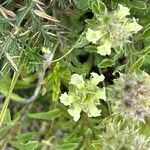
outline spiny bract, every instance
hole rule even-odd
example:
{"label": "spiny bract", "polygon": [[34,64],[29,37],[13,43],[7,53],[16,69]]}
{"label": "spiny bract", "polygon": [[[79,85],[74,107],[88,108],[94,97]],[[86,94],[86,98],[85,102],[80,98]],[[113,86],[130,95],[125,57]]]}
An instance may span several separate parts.
{"label": "spiny bract", "polygon": [[150,138],[147,138],[142,135],[140,135],[137,131],[137,130],[132,129],[128,128],[130,127],[122,128],[120,124],[109,124],[106,128],[106,132],[102,133],[100,137],[100,140],[93,142],[93,146],[99,149],[104,150],[149,150],[150,148]]}
{"label": "spiny bract", "polygon": [[117,94],[117,98],[116,103],[117,111],[122,114],[128,118],[129,116],[135,119],[135,120],[139,120],[144,122],[144,118],[150,116],[150,77],[147,73],[143,72],[142,73],[136,74],[134,73],[130,75],[120,74],[120,78],[118,79],[116,79],[114,86],[116,88]]}

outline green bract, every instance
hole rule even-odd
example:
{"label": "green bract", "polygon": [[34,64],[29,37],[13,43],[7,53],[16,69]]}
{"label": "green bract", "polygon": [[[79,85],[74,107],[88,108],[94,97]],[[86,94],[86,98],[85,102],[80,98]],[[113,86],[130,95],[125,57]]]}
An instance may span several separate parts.
{"label": "green bract", "polygon": [[91,28],[88,28],[87,32],[86,33],[86,39],[90,42],[97,45],[97,53],[98,53],[103,56],[112,54],[111,53],[111,48],[116,48],[118,47],[123,48],[123,45],[130,42],[129,38],[134,34],[141,30],[143,27],[137,23],[136,19],[135,18],[131,19],[132,18],[127,18],[128,15],[130,15],[129,8],[126,7],[120,4],[119,3],[119,7],[117,11],[111,12],[111,13],[106,10],[103,14],[99,15],[96,15],[97,22],[96,25]]}
{"label": "green bract", "polygon": [[84,80],[82,75],[74,74],[73,74],[71,78],[69,90],[68,95],[66,92],[60,96],[60,100],[65,106],[69,106],[68,112],[74,119],[74,121],[78,121],[79,120],[81,111],[82,111],[86,112],[89,117],[95,117],[100,116],[100,112],[101,112],[96,106],[100,104],[99,99],[101,99],[105,100],[106,98],[105,92],[105,88],[99,88],[97,85],[104,80],[104,76],[102,75],[99,76],[98,74],[93,72],[92,74],[91,72],[91,78],[88,80]]}

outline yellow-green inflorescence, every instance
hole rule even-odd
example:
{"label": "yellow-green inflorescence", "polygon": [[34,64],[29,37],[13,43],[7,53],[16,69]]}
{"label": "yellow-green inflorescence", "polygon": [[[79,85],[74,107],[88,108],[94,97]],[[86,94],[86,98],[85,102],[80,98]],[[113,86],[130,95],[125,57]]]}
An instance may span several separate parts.
{"label": "yellow-green inflorescence", "polygon": [[96,26],[92,28],[88,28],[86,34],[86,39],[90,42],[97,45],[97,53],[98,53],[103,56],[112,54],[111,53],[111,48],[119,48],[117,47],[123,48],[123,45],[126,43],[132,42],[128,39],[134,34],[141,30],[143,27],[136,22],[138,21],[134,18],[131,18],[133,19],[126,17],[130,15],[130,11],[129,8],[126,7],[120,4],[119,4],[117,10],[112,12],[111,13],[106,10],[104,13],[104,14],[97,16],[97,20],[98,22]]}
{"label": "yellow-green inflorescence", "polygon": [[73,117],[74,121],[78,121],[79,120],[81,111],[85,111],[83,112],[87,113],[88,117],[95,117],[100,116],[101,112],[96,106],[101,104],[100,103],[99,100],[101,99],[105,100],[106,98],[105,92],[105,88],[99,88],[97,85],[104,80],[104,76],[102,75],[99,76],[98,74],[93,72],[92,74],[91,72],[91,77],[89,80],[85,80],[82,75],[77,74],[73,74],[71,78],[69,89],[68,93],[61,94],[60,98],[61,104],[62,102],[65,106],[69,106],[68,113]]}

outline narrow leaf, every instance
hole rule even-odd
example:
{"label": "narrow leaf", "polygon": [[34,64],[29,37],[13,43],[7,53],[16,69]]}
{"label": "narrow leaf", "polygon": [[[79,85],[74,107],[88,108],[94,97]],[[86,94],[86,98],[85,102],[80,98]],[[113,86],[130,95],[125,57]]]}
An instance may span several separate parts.
{"label": "narrow leaf", "polygon": [[105,13],[106,11],[106,7],[104,3],[99,1],[100,2],[96,2],[92,3],[92,11],[94,14],[101,15]]}
{"label": "narrow leaf", "polygon": [[1,5],[0,6],[0,10],[1,10],[6,14],[12,17],[16,17],[15,13],[14,13],[11,11],[5,8]]}
{"label": "narrow leaf", "polygon": [[38,16],[45,19],[55,22],[60,22],[60,21],[53,17],[48,15],[44,12],[39,10],[34,10],[34,13]]}
{"label": "narrow leaf", "polygon": [[20,150],[35,150],[36,146],[37,148],[38,142],[36,141],[30,141],[27,143],[22,143],[17,141],[13,141],[12,140],[11,145]]}
{"label": "narrow leaf", "polygon": [[48,121],[60,116],[61,112],[60,109],[56,109],[58,108],[55,109],[47,112],[43,112],[31,114],[27,115],[31,118],[36,119],[47,120]]}
{"label": "narrow leaf", "polygon": [[142,0],[133,0],[132,2],[132,6],[135,8],[140,9],[146,9],[146,3]]}
{"label": "narrow leaf", "polygon": [[135,71],[141,68],[141,66],[142,66],[145,59],[145,57],[142,57],[140,58],[135,62],[131,68],[132,71]]}
{"label": "narrow leaf", "polygon": [[112,66],[116,63],[113,62],[115,61],[111,59],[105,59],[103,60],[102,61],[100,64],[97,65],[101,68],[104,68]]}

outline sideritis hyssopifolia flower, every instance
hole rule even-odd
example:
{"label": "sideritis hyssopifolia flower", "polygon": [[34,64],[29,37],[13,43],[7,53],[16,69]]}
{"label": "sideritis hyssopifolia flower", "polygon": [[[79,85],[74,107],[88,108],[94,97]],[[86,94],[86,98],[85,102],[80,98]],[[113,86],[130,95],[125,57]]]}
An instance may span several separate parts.
{"label": "sideritis hyssopifolia flower", "polygon": [[102,15],[96,15],[97,23],[93,27],[89,28],[88,29],[86,33],[86,39],[90,42],[97,45],[97,53],[104,56],[106,55],[110,55],[111,53],[111,48],[123,48],[123,45],[126,43],[132,42],[128,39],[133,36],[132,35],[136,33],[142,29],[142,26],[138,24],[136,19],[134,17],[133,19],[126,17],[130,15],[129,8],[126,7],[120,4],[119,4],[117,10],[112,12],[108,12],[107,8]]}
{"label": "sideritis hyssopifolia flower", "polygon": [[138,130],[130,129],[129,127],[123,128],[118,124],[111,124],[106,127],[106,131],[100,135],[100,139],[97,141],[93,142],[93,146],[98,149],[101,150],[150,150],[150,138],[145,137],[145,136],[138,133]]}
{"label": "sideritis hyssopifolia flower", "polygon": [[89,80],[85,80],[82,75],[74,74],[72,75],[71,79],[68,93],[61,94],[60,98],[60,102],[64,104],[65,106],[69,106],[68,113],[73,117],[74,121],[78,121],[79,120],[81,111],[82,111],[86,112],[89,117],[95,117],[100,116],[101,111],[95,106],[99,105],[101,105],[100,104],[99,100],[101,99],[105,100],[106,99],[105,92],[105,88],[99,88],[97,85],[104,80],[104,76],[102,75],[99,76],[98,74],[93,72],[92,74],[91,72],[91,77]]}
{"label": "sideritis hyssopifolia flower", "polygon": [[139,74],[132,73],[131,75],[120,74],[120,78],[118,79],[116,79],[114,86],[116,89],[117,94],[116,107],[116,111],[117,111],[126,117],[131,117],[136,120],[145,122],[144,121],[145,117],[149,117],[150,115],[150,75],[144,72],[143,72]]}

